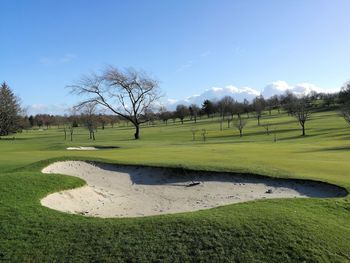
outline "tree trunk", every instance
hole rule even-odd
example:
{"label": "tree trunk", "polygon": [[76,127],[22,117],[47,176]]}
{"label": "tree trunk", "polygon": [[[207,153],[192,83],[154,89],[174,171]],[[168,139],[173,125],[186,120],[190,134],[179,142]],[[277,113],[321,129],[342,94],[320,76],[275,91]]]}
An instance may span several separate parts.
{"label": "tree trunk", "polygon": [[139,139],[139,130],[140,132],[139,124],[135,124],[135,135],[134,133],[135,140]]}
{"label": "tree trunk", "polygon": [[302,124],[302,136],[303,136],[307,135],[305,133],[305,124]]}
{"label": "tree trunk", "polygon": [[242,137],[242,129],[238,130],[240,131],[240,137]]}

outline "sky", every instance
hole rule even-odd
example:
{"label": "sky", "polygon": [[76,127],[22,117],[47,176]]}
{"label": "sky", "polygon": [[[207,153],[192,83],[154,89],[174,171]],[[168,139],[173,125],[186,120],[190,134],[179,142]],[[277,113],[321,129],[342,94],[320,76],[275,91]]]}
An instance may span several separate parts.
{"label": "sky", "polygon": [[100,71],[108,65],[124,68],[131,67],[144,70],[160,81],[160,86],[165,96],[163,101],[176,102],[189,101],[193,98],[202,98],[207,94],[243,94],[248,91],[247,96],[261,92],[283,91],[287,88],[296,89],[311,87],[320,91],[337,91],[350,77],[350,33],[350,1],[346,0],[227,0],[130,0],[126,1],[118,0],[59,0],[0,0],[0,81],[6,81],[32,113],[38,112],[61,113],[64,108],[77,102],[79,98],[71,95],[66,87],[87,73]]}

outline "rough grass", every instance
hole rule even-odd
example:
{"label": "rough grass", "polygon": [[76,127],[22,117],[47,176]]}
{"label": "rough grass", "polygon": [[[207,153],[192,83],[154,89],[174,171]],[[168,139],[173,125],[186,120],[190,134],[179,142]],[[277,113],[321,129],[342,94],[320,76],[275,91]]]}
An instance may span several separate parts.
{"label": "rough grass", "polygon": [[[17,135],[15,140],[0,140],[0,261],[21,262],[182,262],[190,261],[213,262],[350,262],[350,198],[267,200],[232,205],[191,213],[130,219],[99,219],[61,213],[41,206],[39,200],[49,193],[82,185],[83,181],[77,178],[60,175],[45,175],[40,173],[41,168],[54,160],[74,159],[103,161],[117,163],[181,167],[194,169],[254,173],[272,176],[300,178],[325,181],[340,185],[350,191],[350,129],[336,111],[317,112],[307,124],[307,136],[302,139],[297,121],[285,114],[263,115],[262,123],[272,124],[271,131],[276,131],[277,143],[273,141],[274,135],[266,135],[263,127],[258,127],[255,119],[249,119],[243,138],[239,138],[238,131],[227,127],[227,122],[223,123],[224,130],[220,132],[220,125],[217,118],[198,120],[197,125],[187,120],[183,125],[169,121],[168,126],[161,124],[143,127],[140,141],[132,140],[132,127],[107,128],[97,132],[95,142],[89,141],[87,131],[78,128],[73,142],[63,141],[63,132],[56,128],[43,131],[30,131]],[[121,148],[87,152],[65,151],[67,146],[118,146]],[[208,133],[206,142],[200,141],[200,131],[204,127]],[[192,141],[191,127],[199,129],[196,141]]]}

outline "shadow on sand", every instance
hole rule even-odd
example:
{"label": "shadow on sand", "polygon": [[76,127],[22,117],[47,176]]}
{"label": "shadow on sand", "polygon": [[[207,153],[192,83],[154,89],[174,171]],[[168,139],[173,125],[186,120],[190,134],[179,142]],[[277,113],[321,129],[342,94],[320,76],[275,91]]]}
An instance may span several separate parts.
{"label": "shadow on sand", "polygon": [[109,164],[95,163],[96,166],[104,170],[129,174],[132,183],[136,185],[170,185],[180,187],[185,187],[194,182],[198,182],[202,183],[209,182],[220,182],[233,183],[237,185],[254,184],[264,184],[269,187],[274,188],[287,188],[295,191],[306,197],[326,198],[337,197],[344,197],[349,194],[345,188],[335,185],[323,182],[310,180],[298,179],[272,178],[272,177],[250,174],[241,174],[225,172],[197,171],[178,168],[164,168],[140,166],[114,165]]}

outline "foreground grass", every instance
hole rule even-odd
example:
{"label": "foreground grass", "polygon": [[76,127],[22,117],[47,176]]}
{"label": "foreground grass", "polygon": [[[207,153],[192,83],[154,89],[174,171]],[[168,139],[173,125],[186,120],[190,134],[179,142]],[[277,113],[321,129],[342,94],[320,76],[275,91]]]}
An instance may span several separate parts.
{"label": "foreground grass", "polygon": [[[314,199],[266,200],[232,205],[190,213],[132,219],[100,219],[66,214],[48,209],[40,205],[40,199],[49,193],[82,185],[83,181],[77,178],[60,175],[42,175],[40,169],[49,163],[49,158],[102,160],[107,162],[182,167],[205,170],[220,170],[261,174],[273,176],[315,179],[338,184],[350,190],[349,160],[350,140],[350,130],[336,112],[322,112],[313,115],[313,119],[308,124],[308,136],[302,139],[297,124],[290,116],[282,115],[264,116],[262,123],[268,122],[276,127],[277,143],[273,142],[273,135],[266,135],[264,129],[256,125],[256,120],[250,119],[243,138],[239,138],[236,131],[224,124],[224,130],[220,132],[218,120],[202,118],[195,126],[198,130],[205,128],[208,132],[206,143],[200,141],[200,132],[197,133],[197,140],[193,142],[190,130],[195,124],[188,121],[183,125],[173,124],[142,128],[142,141],[131,141],[132,131],[129,127],[110,128],[98,131],[96,142],[87,141],[87,133],[82,129],[77,131],[73,142],[62,141],[63,133],[53,128],[46,131],[30,131],[19,135],[15,141],[0,140],[0,260],[16,262],[84,262],[88,261],[109,262],[184,262],[188,261],[231,262],[350,262],[350,197],[333,199]],[[90,152],[69,152],[64,149],[68,146],[93,145],[120,145],[119,149]]]}

